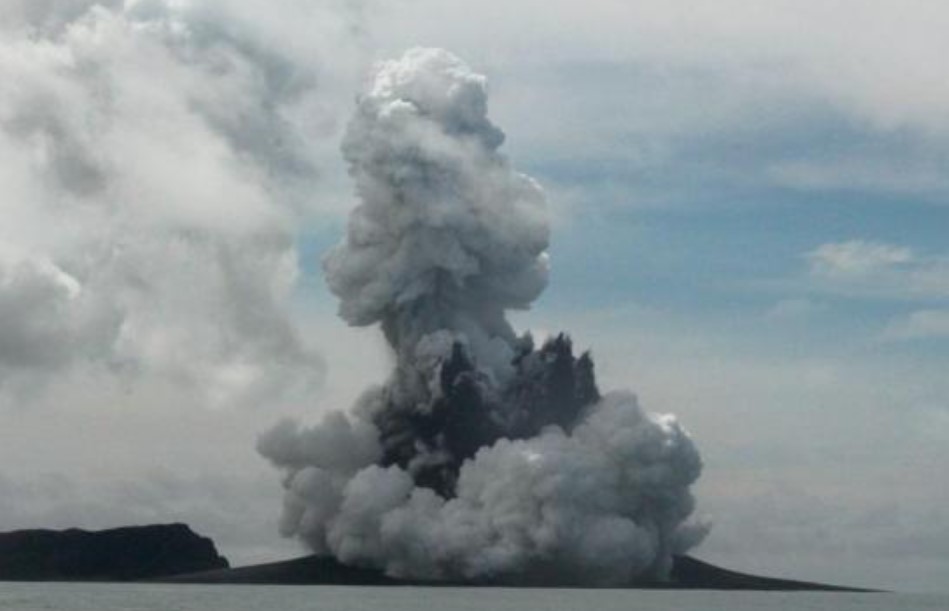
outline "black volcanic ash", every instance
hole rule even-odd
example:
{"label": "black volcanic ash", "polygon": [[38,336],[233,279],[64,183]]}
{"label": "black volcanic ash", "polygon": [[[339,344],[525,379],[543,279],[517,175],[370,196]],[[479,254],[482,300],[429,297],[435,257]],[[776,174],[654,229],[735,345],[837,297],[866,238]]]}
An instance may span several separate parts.
{"label": "black volcanic ash", "polygon": [[312,429],[285,422],[261,437],[258,450],[286,473],[282,533],[302,538],[317,553],[331,554],[344,563],[381,568],[396,577],[483,580],[542,574],[576,583],[610,584],[665,577],[673,557],[699,542],[706,529],[687,521],[695,506],[689,487],[700,476],[701,460],[690,438],[672,416],[644,412],[629,392],[599,393],[590,355],[574,356],[569,338],[561,335],[536,348],[530,335],[518,336],[505,318],[506,309],[527,309],[547,284],[549,229],[543,192],[533,179],[514,171],[498,150],[505,136],[487,117],[486,81],[447,51],[415,48],[398,60],[381,63],[358,104],[342,146],[360,201],[351,216],[346,237],[323,261],[328,284],[341,301],[340,316],[355,326],[379,324],[396,357],[396,367],[386,384],[367,390],[350,413],[333,412]]}

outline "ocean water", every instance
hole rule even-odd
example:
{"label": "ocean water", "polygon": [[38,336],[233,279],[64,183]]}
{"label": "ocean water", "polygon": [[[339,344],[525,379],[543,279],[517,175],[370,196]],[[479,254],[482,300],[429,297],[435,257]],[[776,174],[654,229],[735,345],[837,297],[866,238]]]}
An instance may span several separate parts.
{"label": "ocean water", "polygon": [[314,586],[251,586],[79,584],[32,584],[0,582],[0,611],[212,611],[285,611],[308,610],[349,611],[489,611],[660,611],[673,610],[730,611],[805,610],[852,611],[946,611],[949,607],[949,595],[883,593],[879,594],[681,591],[508,589],[500,588],[373,588]]}

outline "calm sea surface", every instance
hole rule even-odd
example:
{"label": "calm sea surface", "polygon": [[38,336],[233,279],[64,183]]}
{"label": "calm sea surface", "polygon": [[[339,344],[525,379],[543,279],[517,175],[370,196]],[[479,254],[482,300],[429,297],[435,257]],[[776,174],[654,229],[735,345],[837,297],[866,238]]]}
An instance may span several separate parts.
{"label": "calm sea surface", "polygon": [[699,610],[703,611],[786,610],[946,611],[949,607],[949,595],[897,594],[779,593],[735,593],[699,591],[567,590],[418,588],[360,588],[313,586],[308,587],[168,585],[64,584],[25,584],[0,582],[0,610],[32,611],[37,610],[138,611],[283,611],[306,610],[373,611],[509,610],[524,611],[608,611]]}

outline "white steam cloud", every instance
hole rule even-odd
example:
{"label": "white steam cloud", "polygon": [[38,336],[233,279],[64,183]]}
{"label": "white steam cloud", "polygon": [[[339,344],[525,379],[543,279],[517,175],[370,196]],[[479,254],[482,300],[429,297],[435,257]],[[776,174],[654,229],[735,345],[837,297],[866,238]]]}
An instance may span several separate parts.
{"label": "white steam cloud", "polygon": [[369,389],[350,413],[334,412],[312,429],[285,422],[259,438],[259,451],[287,473],[282,533],[299,536],[318,553],[331,554],[344,563],[381,568],[393,576],[430,579],[615,584],[666,577],[673,555],[700,542],[705,527],[688,521],[695,505],[689,487],[699,476],[702,464],[692,441],[672,416],[645,413],[629,393],[598,393],[589,354],[574,357],[569,339],[561,335],[536,350],[529,335],[518,337],[505,319],[506,309],[527,308],[546,285],[548,230],[543,192],[532,179],[513,170],[498,150],[504,135],[487,117],[486,81],[447,51],[415,48],[398,60],[381,63],[360,99],[342,146],[361,202],[352,213],[346,238],[324,259],[327,282],[341,301],[340,315],[354,326],[379,323],[396,356],[396,369],[384,386]]}

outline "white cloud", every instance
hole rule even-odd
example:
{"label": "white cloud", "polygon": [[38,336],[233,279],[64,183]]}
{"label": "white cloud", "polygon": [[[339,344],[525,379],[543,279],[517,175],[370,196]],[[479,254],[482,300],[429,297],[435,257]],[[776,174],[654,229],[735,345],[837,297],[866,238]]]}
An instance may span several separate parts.
{"label": "white cloud", "polygon": [[844,242],[824,244],[807,254],[814,273],[833,277],[838,276],[863,276],[894,268],[914,261],[914,255],[909,248],[859,240],[852,240]]}
{"label": "white cloud", "polygon": [[67,364],[73,354],[77,352],[93,355],[104,353],[116,334],[117,318],[115,310],[84,290],[76,279],[42,256],[32,256],[0,249],[0,329],[0,380],[25,370],[42,369],[54,371]]}
{"label": "white cloud", "polygon": [[[328,205],[313,196],[322,160],[335,152],[339,120],[331,105],[347,92],[333,70],[350,71],[357,53],[346,11],[328,2],[275,14],[261,2],[92,2],[66,0],[4,5],[0,51],[0,185],[5,193],[0,205],[0,391],[41,390],[51,376],[71,367],[100,367],[128,383],[151,375],[189,388],[209,406],[254,405],[285,401],[311,389],[321,379],[323,364],[297,330],[289,310],[297,274],[295,224]],[[283,39],[285,29],[307,28],[313,38]],[[323,63],[328,49],[334,50],[332,70]]]}
{"label": "white cloud", "polygon": [[557,171],[586,163],[600,172],[585,182],[600,185],[619,176],[625,196],[594,191],[591,196],[631,206],[697,201],[709,183],[726,188],[780,186],[806,190],[827,189],[897,192],[945,203],[949,185],[940,173],[949,150],[949,89],[938,59],[949,54],[949,7],[925,0],[867,2],[846,0],[832,2],[775,0],[751,3],[729,0],[717,2],[596,0],[579,4],[570,0],[524,0],[515,7],[499,0],[470,3],[448,0],[407,0],[373,3],[367,13],[365,32],[381,58],[417,44],[449,47],[492,76],[494,112],[502,124],[513,126],[511,146],[521,160],[565,163],[544,173],[570,187],[574,174]]}
{"label": "white cloud", "polygon": [[936,338],[949,338],[949,310],[918,310],[892,320],[883,331],[883,338],[890,340],[906,340]]}
{"label": "white cloud", "polygon": [[942,300],[949,297],[949,255],[922,255],[905,246],[862,240],[851,240],[843,242],[826,243],[805,254],[810,267],[811,288],[840,294],[906,301],[932,299]]}
{"label": "white cloud", "polygon": [[[525,0],[514,11],[509,3],[491,0],[472,5],[458,1],[412,0],[395,3],[380,3],[370,16],[369,31],[383,45],[398,47],[420,42],[450,46],[475,62],[535,65],[575,61],[642,62],[661,68],[677,67],[712,68],[721,73],[738,73],[748,77],[769,75],[802,90],[809,97],[822,97],[885,130],[898,127],[949,128],[949,89],[937,61],[949,52],[944,32],[949,22],[949,7],[925,0],[867,2],[843,0],[837,2],[769,0],[752,4],[735,0],[704,4],[688,0],[627,2],[619,0],[598,0],[581,4],[566,0]],[[698,107],[720,98],[722,92],[709,88]],[[484,33],[491,32],[491,45],[484,45]],[[752,79],[744,84],[754,86],[766,81]]]}

